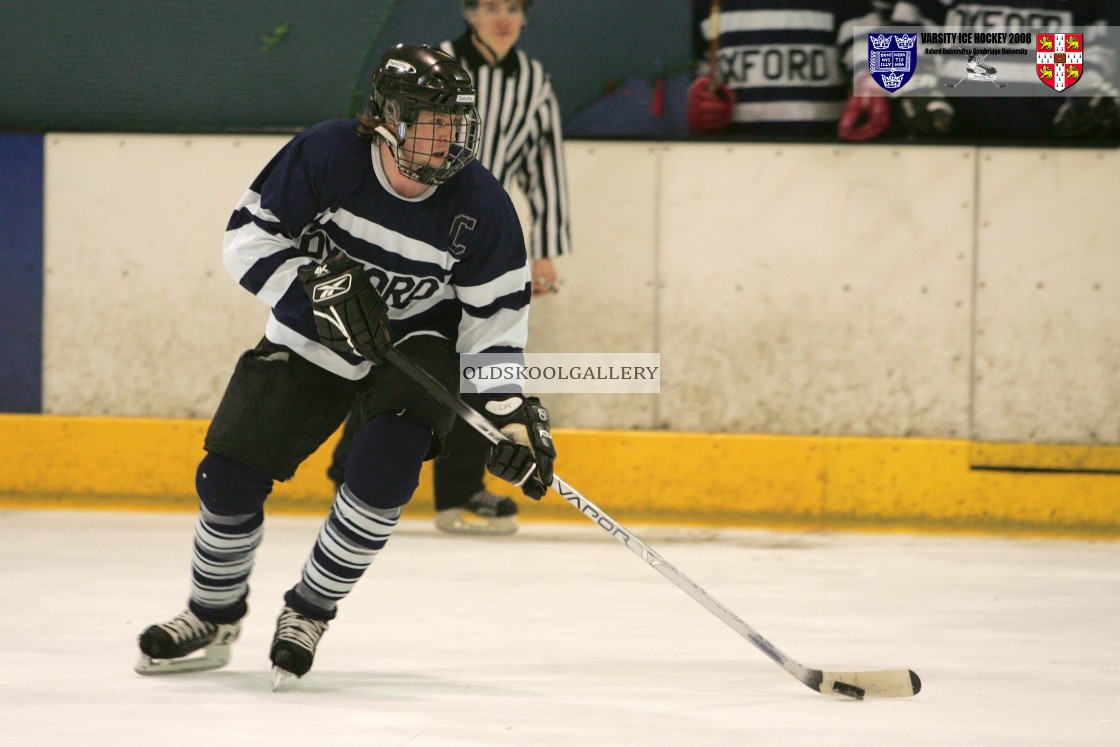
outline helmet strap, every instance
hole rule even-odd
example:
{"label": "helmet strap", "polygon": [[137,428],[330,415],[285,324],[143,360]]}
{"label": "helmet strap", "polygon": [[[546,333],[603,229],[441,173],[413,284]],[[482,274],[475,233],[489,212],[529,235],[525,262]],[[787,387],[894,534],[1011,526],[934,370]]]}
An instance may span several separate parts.
{"label": "helmet strap", "polygon": [[[404,139],[398,140],[383,120],[381,123],[377,125],[374,131],[389,147],[395,158],[399,146]],[[402,123],[401,127],[405,127]]]}

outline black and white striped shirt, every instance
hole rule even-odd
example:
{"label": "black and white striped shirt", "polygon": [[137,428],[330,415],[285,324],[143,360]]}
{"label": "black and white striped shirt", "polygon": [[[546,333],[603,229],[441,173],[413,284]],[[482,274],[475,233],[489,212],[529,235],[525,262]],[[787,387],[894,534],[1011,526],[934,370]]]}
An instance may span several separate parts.
{"label": "black and white striped shirt", "polygon": [[879,19],[870,0],[722,0],[718,29],[713,29],[710,0],[693,0],[694,25],[693,44],[701,74],[708,74],[708,48],[714,32],[718,35],[719,78],[736,97],[730,132],[762,136],[834,136],[849,93],[852,67],[851,48],[855,25],[875,26]]}
{"label": "black and white striped shirt", "polygon": [[482,120],[482,140],[479,161],[492,172],[507,189],[516,183],[527,196],[530,208],[529,254],[534,259],[555,257],[570,252],[569,210],[559,111],[549,77],[540,63],[514,47],[498,65],[487,63],[465,34],[453,41],[442,42],[441,48],[458,59],[472,76],[478,92],[478,107]]}

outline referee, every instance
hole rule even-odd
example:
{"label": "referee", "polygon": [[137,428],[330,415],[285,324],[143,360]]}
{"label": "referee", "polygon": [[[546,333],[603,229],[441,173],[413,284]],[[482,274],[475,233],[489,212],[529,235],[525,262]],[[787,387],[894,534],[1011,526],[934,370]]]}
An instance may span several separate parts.
{"label": "referee", "polygon": [[534,0],[462,0],[463,14],[468,26],[464,34],[455,40],[442,42],[441,49],[457,58],[473,77],[478,93],[478,107],[482,121],[482,146],[478,158],[509,190],[515,183],[528,196],[531,212],[530,256],[533,263],[534,296],[553,290],[557,278],[551,259],[569,252],[568,208],[559,111],[549,78],[540,62],[530,58],[515,46]]}

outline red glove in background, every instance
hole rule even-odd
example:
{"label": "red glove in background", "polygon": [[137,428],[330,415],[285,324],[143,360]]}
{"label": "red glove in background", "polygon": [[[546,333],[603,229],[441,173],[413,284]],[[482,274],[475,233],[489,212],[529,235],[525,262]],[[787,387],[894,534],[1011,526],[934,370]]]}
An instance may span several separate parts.
{"label": "red glove in background", "polygon": [[885,93],[869,75],[865,75],[857,81],[852,95],[849,99],[839,123],[839,136],[845,140],[857,142],[869,140],[879,136],[889,128],[891,123],[890,103]]}
{"label": "red glove in background", "polygon": [[712,91],[712,78],[705,76],[696,79],[688,89],[687,114],[688,126],[691,133],[699,135],[723,131],[731,123],[734,97],[728,86],[720,84]]}

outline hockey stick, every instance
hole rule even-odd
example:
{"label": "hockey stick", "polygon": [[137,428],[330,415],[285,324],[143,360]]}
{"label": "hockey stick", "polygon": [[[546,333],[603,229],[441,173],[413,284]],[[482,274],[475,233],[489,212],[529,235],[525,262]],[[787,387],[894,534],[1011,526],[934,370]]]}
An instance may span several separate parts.
{"label": "hockey stick", "polygon": [[[709,594],[631,532],[555,474],[551,486],[564,499],[670,581],[760,650],[786,671],[807,686],[826,695],[842,695],[860,700],[865,696],[896,697],[913,696],[921,690],[919,675],[908,669],[868,671],[824,671],[807,667],[787,656],[749,625]],[[396,350],[391,347],[385,354],[386,359],[494,444],[509,440],[482,415],[445,388],[441,383]]]}
{"label": "hockey stick", "polygon": [[721,5],[720,0],[712,0],[710,10],[710,38],[708,54],[711,76],[710,91],[715,92],[719,86],[719,62],[718,58],[719,46],[719,32]]}

